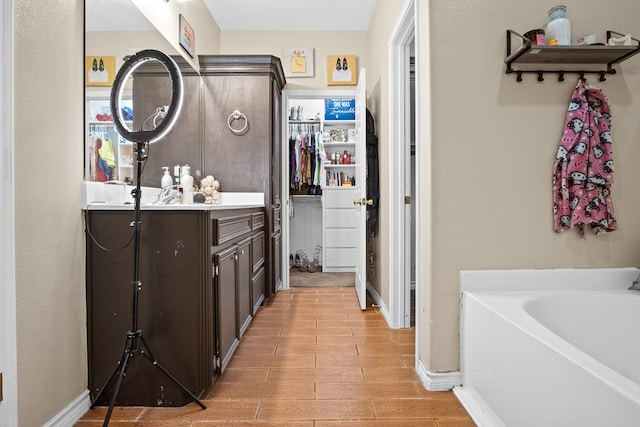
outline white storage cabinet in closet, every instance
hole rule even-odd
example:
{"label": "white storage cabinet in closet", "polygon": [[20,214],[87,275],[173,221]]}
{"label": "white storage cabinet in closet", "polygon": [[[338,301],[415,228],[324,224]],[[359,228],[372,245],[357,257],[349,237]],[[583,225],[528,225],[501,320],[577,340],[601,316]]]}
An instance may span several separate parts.
{"label": "white storage cabinet in closet", "polygon": [[[89,181],[118,180],[133,184],[134,171],[133,144],[120,136],[115,128],[110,110],[110,92],[87,93],[86,99],[87,105],[86,110],[87,118],[86,122],[85,179]],[[122,107],[132,108],[131,97],[124,96]],[[105,144],[103,151],[104,159],[97,150]],[[133,121],[127,121],[130,125]]]}

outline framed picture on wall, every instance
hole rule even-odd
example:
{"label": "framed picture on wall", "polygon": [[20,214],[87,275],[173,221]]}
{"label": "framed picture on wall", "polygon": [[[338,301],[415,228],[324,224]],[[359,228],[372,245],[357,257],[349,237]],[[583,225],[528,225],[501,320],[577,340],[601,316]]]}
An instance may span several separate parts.
{"label": "framed picture on wall", "polygon": [[115,56],[85,56],[85,86],[94,86],[98,87],[103,86],[109,87],[112,86],[115,76]]}
{"label": "framed picture on wall", "polygon": [[179,44],[193,59],[195,51],[195,33],[192,27],[188,23],[182,14],[179,14]]}
{"label": "framed picture on wall", "polygon": [[356,59],[356,55],[329,55],[326,62],[327,72],[327,85],[331,86],[342,85],[357,85]]}
{"label": "framed picture on wall", "polygon": [[284,50],[284,57],[282,63],[284,71],[286,77],[314,77],[314,48],[291,48]]}

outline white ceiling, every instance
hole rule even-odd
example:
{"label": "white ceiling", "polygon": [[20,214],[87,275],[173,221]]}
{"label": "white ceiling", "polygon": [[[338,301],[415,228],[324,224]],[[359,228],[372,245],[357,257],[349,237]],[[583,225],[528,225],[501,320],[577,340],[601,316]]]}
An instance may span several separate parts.
{"label": "white ceiling", "polygon": [[[235,30],[291,30],[300,31],[309,30],[332,31],[364,31],[368,30],[376,0],[194,0],[204,2],[215,18],[222,31]],[[153,30],[152,26],[130,0],[85,0],[86,31],[138,31]]]}
{"label": "white ceiling", "polygon": [[367,31],[369,26],[376,0],[204,0],[222,31],[231,30],[293,30],[297,31],[310,30],[337,31]]}

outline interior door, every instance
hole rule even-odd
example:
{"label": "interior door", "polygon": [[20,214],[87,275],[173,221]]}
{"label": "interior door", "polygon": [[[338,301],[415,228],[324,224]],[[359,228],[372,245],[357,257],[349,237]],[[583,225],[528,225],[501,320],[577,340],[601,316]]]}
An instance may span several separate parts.
{"label": "interior door", "polygon": [[356,198],[354,202],[356,225],[356,242],[355,285],[361,309],[366,310],[366,211],[367,201],[366,197],[367,193],[366,188],[366,74],[365,69],[361,69],[358,81],[356,95],[356,123],[357,143],[355,148],[357,161],[356,172]]}

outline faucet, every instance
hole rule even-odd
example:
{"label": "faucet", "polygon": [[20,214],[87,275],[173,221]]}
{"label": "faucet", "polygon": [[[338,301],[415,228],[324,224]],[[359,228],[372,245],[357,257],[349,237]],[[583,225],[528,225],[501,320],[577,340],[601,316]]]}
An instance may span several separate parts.
{"label": "faucet", "polygon": [[157,199],[153,204],[160,205],[169,205],[178,203],[181,195],[180,189],[180,185],[171,185],[162,188],[158,195]]}
{"label": "faucet", "polygon": [[632,283],[632,285],[627,289],[629,290],[640,291],[640,274]]}

